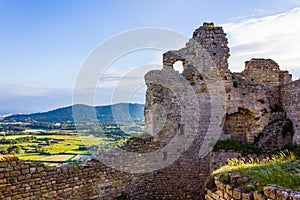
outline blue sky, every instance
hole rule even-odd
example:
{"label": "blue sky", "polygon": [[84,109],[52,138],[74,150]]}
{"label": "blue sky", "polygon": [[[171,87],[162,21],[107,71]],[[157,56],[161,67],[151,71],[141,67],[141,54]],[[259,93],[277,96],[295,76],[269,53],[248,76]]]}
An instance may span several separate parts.
{"label": "blue sky", "polygon": [[[182,33],[190,37],[193,31],[207,21],[223,26],[228,35],[231,50],[230,67],[233,71],[241,71],[243,67],[243,62],[251,56],[269,57],[275,60],[284,68],[293,72],[295,78],[299,78],[300,62],[296,56],[300,54],[299,41],[296,36],[299,29],[300,11],[296,8],[300,6],[300,0],[274,0],[230,1],[212,0],[208,1],[194,0],[146,1],[130,0],[126,1],[58,0],[0,0],[0,114],[7,113],[23,113],[43,111],[72,104],[72,92],[80,67],[91,51],[98,45],[110,37],[119,33],[133,29],[147,27],[157,27],[171,29]],[[158,55],[149,51],[135,57],[134,54],[116,63],[118,70],[121,65],[124,72],[132,66],[154,62]],[[109,104],[108,98],[99,98],[98,104]],[[135,101],[143,102],[143,89]],[[109,93],[102,93],[103,97]]]}

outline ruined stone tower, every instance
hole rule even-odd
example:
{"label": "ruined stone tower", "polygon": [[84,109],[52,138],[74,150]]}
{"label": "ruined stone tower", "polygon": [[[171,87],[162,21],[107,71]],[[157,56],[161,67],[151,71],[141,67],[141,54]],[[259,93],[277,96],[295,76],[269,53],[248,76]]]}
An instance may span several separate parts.
{"label": "ruined stone tower", "polygon": [[[171,165],[158,171],[152,180],[158,188],[168,185],[170,189],[156,191],[159,197],[167,196],[171,199],[197,199],[203,191],[203,183],[210,171],[209,166],[209,157],[203,149],[211,150],[209,143],[213,146],[215,141],[229,139],[244,143],[256,143],[261,147],[267,150],[274,148],[279,148],[288,143],[299,142],[299,98],[297,99],[299,92],[299,84],[293,82],[290,74],[286,71],[281,71],[278,64],[270,59],[255,59],[245,62],[245,70],[240,73],[232,73],[228,67],[229,50],[226,35],[221,27],[217,27],[212,23],[204,23],[202,27],[196,30],[191,38],[183,49],[169,51],[163,54],[163,69],[148,72],[145,76],[147,87],[145,113],[147,132],[154,136],[154,140],[159,147],[163,147],[175,138],[193,131],[193,141],[178,160]],[[172,87],[173,82],[187,83],[187,88],[191,88],[195,92],[191,96],[187,96],[187,91],[181,88],[177,90]],[[180,73],[174,70],[173,66],[176,61],[182,61],[184,71]],[[295,131],[285,129],[288,124]],[[215,128],[222,125],[221,129]],[[176,181],[180,178],[181,182]]]}
{"label": "ruined stone tower", "polygon": [[228,41],[225,34],[222,28],[223,27],[217,27],[212,23],[204,23],[201,27],[195,30],[193,34],[193,39],[198,42],[204,48],[205,48],[218,67],[220,75],[222,75],[225,80],[227,79],[230,72],[228,68],[228,59],[230,55],[228,45],[227,47]]}
{"label": "ruined stone tower", "polygon": [[[153,135],[153,140],[159,148],[164,148],[168,143],[176,143],[176,139],[182,142],[182,146],[178,146],[165,153],[164,159],[168,159],[175,152],[181,151],[180,157],[168,166],[155,172],[151,180],[155,185],[156,189],[152,188],[158,199],[166,198],[169,199],[200,199],[204,191],[204,182],[210,172],[209,167],[210,162],[207,156],[210,141],[214,141],[222,131],[221,127],[223,120],[226,96],[222,81],[231,78],[227,60],[229,56],[229,50],[225,33],[221,27],[216,27],[212,24],[206,23],[194,32],[193,36],[186,45],[186,47],[176,51],[169,51],[163,54],[163,69],[148,72],[145,76],[147,87],[145,113],[147,132]],[[182,61],[184,70],[181,74],[173,69],[173,64],[177,61]]]}
{"label": "ruined stone tower", "polygon": [[[230,78],[228,76],[230,72],[228,68],[229,49],[227,45],[228,41],[222,27],[217,27],[212,23],[204,23],[202,26],[194,31],[193,36],[190,41],[190,43],[196,43],[208,53],[210,57],[215,63],[218,66],[220,75],[225,79]],[[172,67],[177,60],[182,61],[184,66],[188,63],[183,57],[187,57],[185,55],[180,53],[184,50],[179,50],[179,52],[175,51],[169,51],[163,54],[163,63],[164,67],[167,66]],[[188,44],[187,47],[188,49]]]}

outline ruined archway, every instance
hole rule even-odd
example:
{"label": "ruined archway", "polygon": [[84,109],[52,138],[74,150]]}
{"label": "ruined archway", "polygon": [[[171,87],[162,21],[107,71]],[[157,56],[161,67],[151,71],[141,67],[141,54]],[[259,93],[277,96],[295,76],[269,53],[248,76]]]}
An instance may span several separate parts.
{"label": "ruined archway", "polygon": [[227,138],[238,142],[247,143],[247,136],[250,132],[251,131],[251,127],[255,122],[255,118],[252,112],[247,109],[239,107],[237,112],[236,112],[232,114],[227,114],[226,116],[224,125],[223,130],[225,138]]}

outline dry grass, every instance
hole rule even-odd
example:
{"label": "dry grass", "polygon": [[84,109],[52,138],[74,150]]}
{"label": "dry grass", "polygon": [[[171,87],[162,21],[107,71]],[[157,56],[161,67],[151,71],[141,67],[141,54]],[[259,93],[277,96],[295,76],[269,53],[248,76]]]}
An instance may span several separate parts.
{"label": "dry grass", "polygon": [[300,164],[296,157],[293,153],[286,154],[282,152],[280,153],[269,158],[269,157],[262,160],[261,161],[252,159],[250,161],[246,161],[242,159],[229,159],[227,165],[213,172],[213,175],[220,174],[225,175],[231,172],[236,172],[244,176],[249,178],[247,182],[243,183],[243,185],[257,183],[258,187],[257,189],[261,190],[264,185],[270,184],[274,184],[295,190],[300,191],[300,176],[299,172]]}
{"label": "dry grass", "polygon": [[77,155],[51,155],[53,156],[49,156],[39,159],[38,160],[38,161],[47,162],[66,162],[71,159],[75,156]]}

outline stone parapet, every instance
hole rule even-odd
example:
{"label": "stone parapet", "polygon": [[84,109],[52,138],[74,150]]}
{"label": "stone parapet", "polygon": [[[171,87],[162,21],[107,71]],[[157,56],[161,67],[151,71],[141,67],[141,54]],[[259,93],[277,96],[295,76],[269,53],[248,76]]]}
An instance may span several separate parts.
{"label": "stone parapet", "polygon": [[208,200],[300,200],[300,192],[295,191],[275,185],[268,185],[263,188],[263,191],[258,191],[256,190],[249,192],[242,191],[241,189],[232,187],[231,185],[225,184],[224,184],[217,179],[214,180],[216,187],[214,190],[208,189],[206,189],[205,199]]}

